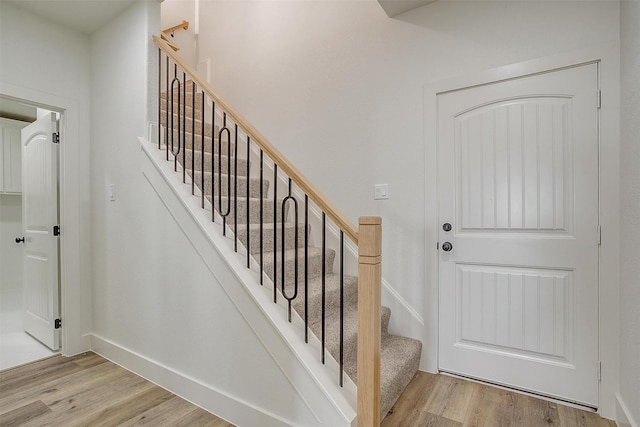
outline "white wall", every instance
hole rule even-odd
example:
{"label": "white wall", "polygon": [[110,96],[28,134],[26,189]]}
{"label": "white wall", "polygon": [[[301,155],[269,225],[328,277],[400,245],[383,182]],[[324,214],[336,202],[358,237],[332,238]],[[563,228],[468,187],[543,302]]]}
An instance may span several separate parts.
{"label": "white wall", "polygon": [[184,20],[189,21],[189,27],[186,31],[181,29],[174,32],[174,37],[170,38],[171,42],[180,48],[179,52],[182,58],[186,60],[188,64],[196,69],[197,63],[196,44],[197,40],[195,31],[197,27],[196,20],[196,0],[164,0],[161,5],[161,29],[165,29],[179,24]]}
{"label": "white wall", "polygon": [[[212,85],[281,150],[339,207],[355,222],[360,215],[381,215],[383,219],[383,276],[423,319],[428,317],[424,307],[425,271],[425,245],[435,245],[435,239],[426,239],[434,230],[425,230],[424,211],[425,178],[423,120],[423,86],[432,81],[617,40],[619,27],[618,4],[614,1],[566,2],[440,1],[390,19],[375,0],[342,2],[338,1],[293,2],[267,1],[205,2],[200,7],[201,18],[200,57],[212,57]],[[373,201],[374,183],[389,183],[390,200]]]}
{"label": "white wall", "polygon": [[21,9],[10,2],[2,1],[0,5],[0,94],[33,102],[59,111],[64,110],[61,132],[61,228],[64,234],[61,241],[62,281],[61,285],[63,314],[65,321],[62,336],[62,351],[66,354],[74,354],[88,349],[89,343],[83,336],[91,330],[90,307],[89,202],[89,102],[90,94],[89,71],[89,40],[87,36],[52,23]]}
{"label": "white wall", "polygon": [[[640,185],[640,3],[636,1],[622,0],[620,9],[621,31],[621,193],[622,197],[621,216],[621,299],[620,314],[621,332],[620,400],[627,410],[626,423],[635,420],[635,426],[640,424],[640,262]],[[618,413],[618,420],[625,420],[624,414]]]}

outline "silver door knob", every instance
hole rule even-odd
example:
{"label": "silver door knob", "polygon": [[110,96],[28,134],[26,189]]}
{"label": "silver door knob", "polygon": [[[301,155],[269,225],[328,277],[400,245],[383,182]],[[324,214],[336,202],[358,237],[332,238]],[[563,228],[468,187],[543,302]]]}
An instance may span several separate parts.
{"label": "silver door knob", "polygon": [[453,249],[453,245],[449,242],[444,242],[442,245],[442,247],[443,251],[448,252],[452,250]]}

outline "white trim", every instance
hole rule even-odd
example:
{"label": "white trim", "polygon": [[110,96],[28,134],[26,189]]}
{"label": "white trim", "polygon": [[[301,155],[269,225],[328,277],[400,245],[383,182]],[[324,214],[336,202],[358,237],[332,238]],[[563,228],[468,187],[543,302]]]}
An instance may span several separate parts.
{"label": "white trim", "polygon": [[628,407],[621,396],[618,394],[616,397],[616,422],[619,427],[639,427],[639,425],[634,419]]}
{"label": "white trim", "polygon": [[[232,240],[221,236],[220,222],[212,223],[210,219],[210,205],[208,211],[200,207],[200,196],[191,196],[191,185],[182,183],[181,174],[173,172],[172,163],[164,161],[163,153],[154,145],[140,138],[143,154],[142,170],[145,177],[161,199],[212,274],[216,276],[227,294],[290,383],[305,404],[304,412],[310,412],[315,420],[306,419],[304,425],[350,425],[355,417],[355,384],[345,375],[345,386],[342,390],[338,384],[338,366],[329,356],[327,365],[322,365],[318,356],[320,344],[310,336],[310,344],[304,343],[300,317],[295,316],[291,324],[287,321],[285,304],[281,297],[280,304],[273,304],[268,289],[268,284],[260,287],[257,271],[246,268],[243,248],[234,253]],[[228,408],[218,402],[211,402],[205,408],[240,425],[269,425],[239,418],[242,414],[229,413]],[[292,408],[292,416],[302,412],[300,408]],[[173,391],[174,384],[162,384]],[[184,396],[191,401],[195,397]],[[295,425],[294,421],[284,421]]]}
{"label": "white trim", "polygon": [[[212,411],[212,408],[225,408],[227,413],[242,414],[242,422],[248,425],[288,426],[292,424],[276,416],[260,410],[252,405],[187,375],[124,347],[96,334],[91,334],[91,342],[92,350],[106,359],[165,389],[206,410]],[[215,411],[218,417],[223,418],[220,411]]]}
{"label": "white trim", "polygon": [[[588,63],[599,62],[600,87],[602,91],[603,103],[600,115],[600,223],[602,228],[603,238],[600,250],[600,309],[599,313],[600,335],[600,358],[603,368],[599,396],[600,405],[598,411],[601,416],[611,418],[615,417],[615,394],[619,387],[619,294],[620,290],[618,261],[620,241],[619,218],[620,195],[619,184],[620,145],[619,134],[619,44],[615,42],[600,45],[589,48],[505,66],[499,68],[429,83],[424,86],[425,182],[425,275],[426,285],[424,299],[425,324],[423,343],[423,356],[426,360],[426,369],[431,372],[438,372],[438,290],[437,213],[437,168],[435,151],[437,136],[437,95],[454,90],[502,81]],[[605,209],[611,206],[615,209]]]}
{"label": "white trim", "polygon": [[89,176],[80,176],[80,164],[90,160],[78,158],[80,140],[88,138],[88,135],[81,135],[80,126],[80,106],[78,102],[61,96],[15,85],[0,81],[0,94],[24,101],[47,109],[61,113],[60,131],[61,135],[60,160],[59,174],[60,178],[60,220],[62,232],[60,240],[61,315],[64,320],[64,327],[62,328],[61,353],[68,356],[87,351],[90,347],[90,341],[84,334],[90,330],[91,319],[82,314],[87,311],[84,305],[90,298],[90,287],[81,285],[89,280],[82,277],[80,260],[83,246],[87,247],[86,237],[89,231],[83,228],[82,220],[83,216],[79,183],[88,181]]}

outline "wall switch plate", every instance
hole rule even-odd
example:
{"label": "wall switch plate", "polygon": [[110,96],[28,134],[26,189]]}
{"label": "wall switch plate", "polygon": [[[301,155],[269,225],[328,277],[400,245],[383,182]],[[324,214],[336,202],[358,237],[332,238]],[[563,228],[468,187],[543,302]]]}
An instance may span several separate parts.
{"label": "wall switch plate", "polygon": [[115,201],[116,199],[116,185],[114,184],[110,184],[108,187],[108,197],[110,201]]}
{"label": "wall switch plate", "polygon": [[381,200],[388,199],[389,197],[388,184],[375,184],[374,197],[375,200]]}

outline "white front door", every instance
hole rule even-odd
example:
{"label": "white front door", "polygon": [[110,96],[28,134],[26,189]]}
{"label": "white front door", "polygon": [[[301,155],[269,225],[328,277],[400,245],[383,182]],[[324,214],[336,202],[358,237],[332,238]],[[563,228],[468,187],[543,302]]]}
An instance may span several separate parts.
{"label": "white front door", "polygon": [[439,288],[439,366],[441,370],[598,407],[598,270],[599,254],[598,153],[598,64],[589,64],[440,94],[437,98],[438,118]]}
{"label": "white front door", "polygon": [[39,119],[22,130],[22,193],[25,260],[24,265],[24,325],[25,331],[53,350],[59,349],[59,329],[55,329],[55,321],[59,316],[58,237],[54,236],[54,226],[58,226],[58,144],[53,143],[53,135],[57,130],[56,114],[52,113]]}

